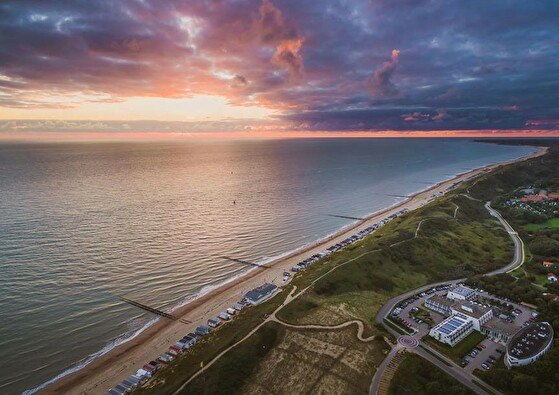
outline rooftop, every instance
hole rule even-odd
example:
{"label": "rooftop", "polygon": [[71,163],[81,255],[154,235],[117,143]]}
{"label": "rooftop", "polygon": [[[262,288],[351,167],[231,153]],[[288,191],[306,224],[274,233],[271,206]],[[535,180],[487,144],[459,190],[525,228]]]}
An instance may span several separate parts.
{"label": "rooftop", "polygon": [[500,332],[509,336],[512,336],[519,331],[519,327],[513,324],[495,317],[490,319],[484,324],[482,326],[495,331]]}
{"label": "rooftop", "polygon": [[456,294],[460,295],[464,297],[468,297],[475,291],[467,286],[459,285],[459,286],[453,289],[452,292]]}
{"label": "rooftop", "polygon": [[249,291],[245,294],[245,298],[255,301],[259,300],[275,291],[278,287],[274,284],[266,283]]}
{"label": "rooftop", "polygon": [[553,330],[550,324],[546,322],[541,322],[537,323],[534,323],[519,331],[511,340],[507,346],[507,351],[509,355],[515,358],[522,359],[530,358],[536,355],[544,349],[553,339]]}
{"label": "rooftop", "polygon": [[480,304],[468,301],[469,302],[460,302],[456,303],[456,309],[460,308],[460,312],[471,317],[478,319],[485,315],[491,308]]}
{"label": "rooftop", "polygon": [[457,313],[444,320],[433,328],[433,330],[440,332],[446,335],[449,335],[457,331],[470,322],[469,318],[459,313]]}
{"label": "rooftop", "polygon": [[429,301],[435,303],[449,307],[453,306],[455,303],[455,301],[440,295],[436,294],[435,294],[425,300],[425,302]]}

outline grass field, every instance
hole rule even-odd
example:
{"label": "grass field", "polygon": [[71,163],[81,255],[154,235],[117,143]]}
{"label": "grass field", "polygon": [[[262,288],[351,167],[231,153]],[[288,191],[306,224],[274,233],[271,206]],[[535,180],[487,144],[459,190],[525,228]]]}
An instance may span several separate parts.
{"label": "grass field", "polygon": [[[296,324],[311,324],[334,325],[353,319],[361,319],[365,325],[365,336],[386,334],[383,329],[375,324],[375,317],[379,309],[389,298],[427,283],[468,276],[492,270],[509,262],[512,256],[512,242],[499,223],[489,216],[481,201],[474,201],[462,196],[450,194],[419,209],[400,217],[364,239],[314,265],[294,277],[291,284],[302,290],[334,267],[338,268],[319,280],[304,294],[281,310],[277,315],[281,320]],[[185,393],[233,393],[241,389],[245,393],[294,392],[349,393],[366,392],[373,373],[385,354],[386,346],[378,341],[363,344],[356,339],[354,326],[334,332],[291,329],[268,323],[253,336],[226,354],[202,375],[185,388]],[[150,387],[139,391],[162,394],[172,393],[199,369],[200,362],[208,363],[213,357],[242,337],[255,326],[285,298],[285,291],[268,302],[247,310],[235,320],[205,339],[184,357],[157,374]],[[416,238],[414,233],[421,221],[421,229]],[[454,218],[455,204],[459,206],[458,215]]]}
{"label": "grass field", "polygon": [[420,357],[414,354],[406,354],[405,358],[398,367],[389,387],[389,395],[407,395],[411,394],[418,395],[466,395],[475,394],[471,390],[439,369],[434,365]]}
{"label": "grass field", "polygon": [[471,351],[475,346],[485,339],[484,335],[476,331],[474,331],[469,335],[453,347],[439,342],[427,335],[423,339],[423,341],[435,349],[448,357],[457,363],[460,363],[461,358]]}
{"label": "grass field", "polygon": [[544,229],[554,229],[559,228],[559,218],[553,218],[543,223],[531,224],[524,226],[524,229],[529,232],[532,232]]}
{"label": "grass field", "polygon": [[[357,248],[343,256],[342,262],[358,252],[371,251],[371,253],[333,272],[319,281],[304,295],[280,311],[278,315],[282,320],[296,324],[319,323],[325,325],[334,325],[357,317],[369,325],[373,333],[377,330],[374,326],[374,318],[378,310],[390,297],[430,282],[466,276],[475,273],[488,271],[507,263],[511,257],[512,244],[506,233],[488,215],[482,203],[473,201],[463,197],[454,197],[411,213],[389,224],[363,241]],[[423,221],[419,237],[413,237],[419,221]],[[451,202],[460,206],[458,218],[453,218],[455,206]]]}
{"label": "grass field", "polygon": [[164,366],[149,383],[149,385],[136,390],[134,394],[150,393],[160,393],[165,394],[172,393],[177,389],[193,374],[199,369],[201,364],[206,364],[224,349],[241,339],[257,325],[263,321],[269,313],[273,312],[285,299],[287,295],[292,289],[289,287],[274,296],[271,300],[267,302],[242,311],[238,315],[235,319],[224,325],[217,331],[213,332],[204,338],[188,351],[171,364]]}
{"label": "grass field", "polygon": [[389,349],[383,341],[361,342],[355,338],[355,326],[336,331],[296,330],[286,328],[276,323],[269,323],[264,326],[253,336],[240,346],[232,350],[225,359],[219,361],[191,383],[182,394],[226,394],[249,393],[261,394],[278,393],[324,393],[351,394],[367,392],[371,377]]}

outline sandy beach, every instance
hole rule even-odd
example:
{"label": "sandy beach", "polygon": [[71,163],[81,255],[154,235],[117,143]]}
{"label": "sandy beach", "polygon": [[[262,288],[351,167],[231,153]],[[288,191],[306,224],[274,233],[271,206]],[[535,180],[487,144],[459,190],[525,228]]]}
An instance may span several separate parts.
{"label": "sandy beach", "polygon": [[547,148],[543,147],[531,155],[514,160],[486,166],[463,173],[410,196],[397,204],[370,215],[365,219],[343,229],[329,237],[267,264],[271,269],[254,269],[245,275],[227,283],[175,310],[173,314],[192,323],[186,324],[176,321],[161,319],[135,338],[117,347],[80,370],[66,376],[43,389],[38,393],[99,394],[105,393],[108,389],[132,374],[150,360],[154,359],[177,340],[200,325],[240,300],[245,292],[266,282],[272,282],[278,285],[282,285],[282,273],[288,270],[298,262],[311,256],[371,225],[403,209],[413,210],[421,207],[458,184],[471,179],[501,166],[542,155],[547,152]]}

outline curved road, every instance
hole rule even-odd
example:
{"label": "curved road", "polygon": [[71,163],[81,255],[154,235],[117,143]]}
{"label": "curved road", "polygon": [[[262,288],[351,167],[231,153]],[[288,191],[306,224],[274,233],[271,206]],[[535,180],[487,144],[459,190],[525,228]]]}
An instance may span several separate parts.
{"label": "curved road", "polygon": [[[319,280],[333,271],[364,256],[378,251],[377,250],[368,251],[332,268],[314,280],[305,288],[296,294],[296,287],[289,293],[283,303],[266,319],[254,328],[244,337],[221,352],[193,375],[173,393],[178,394],[197,377],[204,372],[225,354],[251,336],[266,323],[273,321],[292,328],[333,330],[356,324],[358,328],[357,337],[360,341],[367,342],[372,340],[376,337],[363,338],[364,327],[362,322],[358,320],[352,320],[335,326],[305,325],[292,325],[279,320],[276,315],[281,309],[303,294]],[[522,246],[522,242],[512,227],[502,218],[500,214],[490,207],[488,202],[485,206],[492,216],[496,217],[504,226],[515,243],[515,255],[511,264],[486,275],[491,275],[508,271],[521,265],[524,258]],[[394,337],[398,338],[399,334],[384,324],[384,319],[392,310],[395,304],[417,293],[442,284],[457,283],[465,279],[448,281],[427,285],[390,299],[380,310],[376,317],[376,321],[384,326]],[[412,351],[430,361],[471,388],[476,392],[486,394],[472,383],[472,377],[452,362],[448,363],[455,366],[450,367],[444,364],[427,352],[418,347]],[[373,378],[370,389],[373,395],[378,387],[378,382],[396,349],[404,347],[398,344],[389,354],[380,366]],[[446,361],[446,357],[431,349],[420,341],[422,347],[426,348]],[[495,393],[500,394],[496,389]]]}
{"label": "curved road", "polygon": [[[473,384],[474,376],[466,372],[460,367],[450,360],[426,344],[420,341],[420,346],[412,351],[428,360],[469,387],[477,393],[486,394],[481,388]],[[512,260],[508,265],[485,274],[486,277],[509,272],[519,267],[523,264],[525,259],[523,242],[514,229],[501,215],[501,214],[490,206],[490,202],[486,202],[485,207],[488,211],[490,215],[497,219],[505,229],[513,241],[514,245],[514,255]],[[390,333],[397,339],[400,334],[384,323],[384,320],[396,306],[400,302],[414,295],[443,284],[456,284],[464,281],[464,278],[454,280],[428,284],[395,297],[389,300],[379,311],[375,319],[376,322],[382,325]],[[373,395],[377,393],[382,375],[388,362],[380,365],[371,383],[370,390],[370,394]],[[437,358],[433,357],[429,352],[438,356],[442,359],[448,362],[448,364],[443,363]],[[483,382],[484,386],[499,394],[501,393]],[[475,381],[482,381],[476,378]]]}

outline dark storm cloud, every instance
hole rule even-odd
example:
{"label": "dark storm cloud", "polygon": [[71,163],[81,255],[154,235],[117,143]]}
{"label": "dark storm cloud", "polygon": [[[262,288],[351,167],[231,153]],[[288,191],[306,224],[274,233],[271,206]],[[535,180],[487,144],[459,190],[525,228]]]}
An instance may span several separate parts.
{"label": "dark storm cloud", "polygon": [[16,1],[0,2],[0,107],[65,106],[69,103],[56,103],[50,98],[66,94],[102,95],[107,100],[139,96],[183,97],[198,94],[222,95],[237,104],[258,104],[277,109],[281,120],[292,122],[294,128],[330,130],[350,129],[442,129],[529,128],[535,125],[554,125],[559,116],[559,51],[557,47],[559,2],[552,0],[518,1],[380,0],[347,1],[341,0],[308,1],[290,0],[180,0]]}

